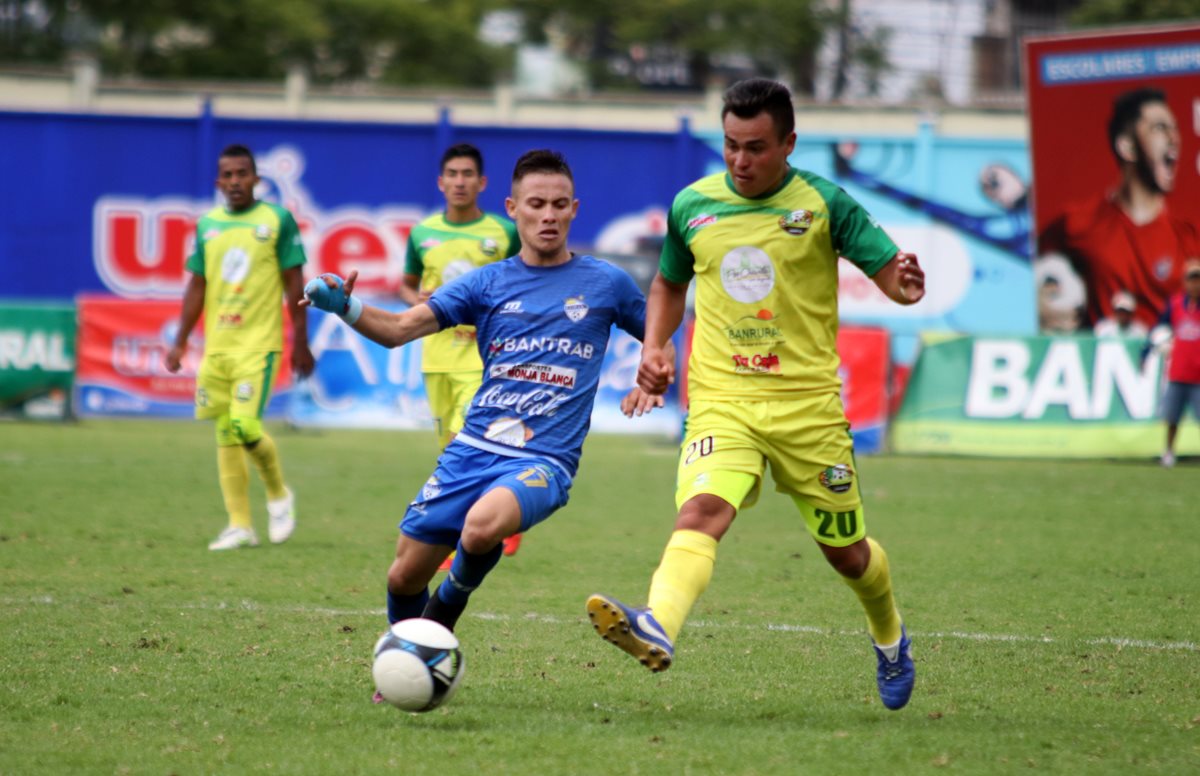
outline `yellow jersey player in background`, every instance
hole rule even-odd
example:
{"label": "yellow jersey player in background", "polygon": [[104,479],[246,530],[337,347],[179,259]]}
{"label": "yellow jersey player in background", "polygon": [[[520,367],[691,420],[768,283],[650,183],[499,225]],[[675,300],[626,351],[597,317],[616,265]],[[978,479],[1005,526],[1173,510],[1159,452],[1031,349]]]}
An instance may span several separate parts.
{"label": "yellow jersey player in background", "polygon": [[907,633],[895,605],[887,557],[880,545],[867,536],[852,442],[841,399],[836,345],[839,256],[854,262],[892,301],[909,306],[924,297],[924,274],[912,254],[902,253],[858,202],[828,180],[788,165],[796,140],[792,99],[785,86],[763,78],[735,83],[725,94],[722,116],[726,172],[702,178],[677,194],[668,216],[668,233],[648,301],[646,336],[637,382],[647,393],[662,394],[674,377],[675,364],[664,348],[682,320],[689,281],[696,279],[694,343],[688,367],[689,415],[677,471],[675,528],[651,582],[647,608],[632,608],[609,596],[592,595],[586,611],[598,633],[655,671],[667,669],[674,658],[675,642],[691,609],[712,578],[717,546],[740,510],[755,503],[768,462],[777,490],[791,497],[812,538],[864,607],[877,659],[877,685],[885,707],[901,709],[911,696],[915,672]]}
{"label": "yellow jersey player in background", "polygon": [[268,501],[268,532],[271,543],[282,543],[290,537],[295,527],[294,493],[286,486],[276,445],[263,428],[262,419],[280,363],[283,344],[283,317],[281,300],[286,296],[293,331],[292,368],[301,378],[313,372],[314,360],[308,346],[306,315],[297,305],[303,296],[305,256],[295,219],[284,207],[256,200],[254,190],[259,180],[253,155],[244,145],[226,146],[219,158],[216,184],[226,202],[205,214],[197,224],[195,249],[185,265],[191,276],[184,294],[176,340],[164,358],[168,371],[179,371],[190,333],[204,313],[204,354],[198,370],[195,403],[195,417],[215,420],[220,487],[228,516],[228,525],[209,546],[209,550],[227,550],[259,545],[250,515],[248,458],[253,462],[264,484]]}
{"label": "yellow jersey player in background", "polygon": [[[487,185],[482,154],[475,146],[464,143],[451,146],[443,153],[437,184],[445,199],[445,211],[428,217],[413,227],[407,243],[404,281],[397,293],[411,307],[426,301],[435,290],[472,270],[519,253],[521,244],[514,224],[505,217],[482,211],[477,200]],[[440,446],[443,450],[463,427],[467,410],[482,381],[482,361],[477,348],[475,326],[457,326],[432,334],[422,342],[422,371],[429,404]],[[522,535],[518,534],[504,540],[504,554],[513,555],[519,546]],[[440,570],[449,570],[453,558],[448,558]]]}

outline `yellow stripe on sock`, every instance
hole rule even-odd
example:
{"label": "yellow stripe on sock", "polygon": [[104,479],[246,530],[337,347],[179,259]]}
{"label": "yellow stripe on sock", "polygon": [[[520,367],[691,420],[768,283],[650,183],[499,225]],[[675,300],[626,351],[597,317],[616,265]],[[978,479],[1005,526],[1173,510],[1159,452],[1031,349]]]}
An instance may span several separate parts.
{"label": "yellow stripe on sock", "polygon": [[243,449],[239,444],[232,446],[218,446],[218,471],[220,487],[231,526],[250,529],[252,525],[249,497],[249,474]]}
{"label": "yellow stripe on sock", "polygon": [[262,436],[254,446],[245,448],[254,463],[257,471],[264,484],[268,499],[273,501],[285,498],[286,494],[281,461],[275,444],[272,438],[264,432]]}
{"label": "yellow stripe on sock", "polygon": [[677,530],[672,534],[659,565],[652,578],[648,602],[654,616],[672,641],[678,636],[693,605],[710,583],[715,563],[717,540],[701,532],[689,530]]}
{"label": "yellow stripe on sock", "polygon": [[865,611],[868,623],[868,629],[877,644],[888,645],[898,642],[901,637],[901,619],[894,602],[888,561],[886,553],[878,543],[868,537],[867,541],[870,548],[870,559],[866,570],[859,579],[842,578],[857,595]]}

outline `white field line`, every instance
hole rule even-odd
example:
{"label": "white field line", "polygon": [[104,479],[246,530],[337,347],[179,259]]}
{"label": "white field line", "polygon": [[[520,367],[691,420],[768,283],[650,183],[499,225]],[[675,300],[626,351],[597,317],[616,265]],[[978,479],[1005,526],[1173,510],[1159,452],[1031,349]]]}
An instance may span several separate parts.
{"label": "white field line", "polygon": [[[959,631],[914,631],[910,634],[921,639],[947,639],[1002,643],[1083,645],[1164,651],[1200,652],[1200,644],[1189,641],[1159,641],[1118,636],[1108,636],[1086,639],[1068,639],[1051,637],[1008,634],[975,633]],[[386,613],[386,609],[345,609],[300,605],[265,605],[249,600],[242,601],[169,605],[161,604],[155,608],[175,608],[187,610],[211,610],[272,611],[329,616],[376,616],[382,618]],[[764,626],[701,620],[692,620],[687,622],[687,628],[751,630],[763,629],[770,631],[828,636],[864,638],[863,630],[834,629],[807,625],[771,623]],[[581,622],[584,618],[565,618],[552,615],[533,613],[517,616],[486,612],[467,613],[467,616],[483,620],[500,621],[518,620],[551,624],[571,624]],[[24,599],[2,598],[0,602],[4,607],[26,604],[54,605],[58,603],[51,595]]]}

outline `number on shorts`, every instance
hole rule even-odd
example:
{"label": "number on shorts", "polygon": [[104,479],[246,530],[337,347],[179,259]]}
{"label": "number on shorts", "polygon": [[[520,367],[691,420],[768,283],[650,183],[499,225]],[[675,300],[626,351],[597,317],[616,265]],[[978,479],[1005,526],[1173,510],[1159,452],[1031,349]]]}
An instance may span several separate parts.
{"label": "number on shorts", "polygon": [[696,461],[697,459],[712,454],[714,447],[714,438],[711,436],[707,436],[688,444],[685,459],[685,465],[689,465]]}
{"label": "number on shorts", "polygon": [[813,514],[821,520],[817,535],[827,538],[847,538],[857,534],[857,512],[853,511],[832,513],[821,509],[816,509]]}

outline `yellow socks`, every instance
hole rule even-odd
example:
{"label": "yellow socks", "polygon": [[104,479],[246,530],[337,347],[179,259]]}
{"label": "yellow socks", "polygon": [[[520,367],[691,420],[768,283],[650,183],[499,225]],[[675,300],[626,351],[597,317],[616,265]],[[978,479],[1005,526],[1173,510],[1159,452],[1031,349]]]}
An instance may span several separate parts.
{"label": "yellow socks", "polygon": [[238,445],[217,447],[217,453],[219,482],[229,520],[230,526],[248,529],[252,528],[251,513],[249,501],[249,475],[242,447]]}
{"label": "yellow socks", "polygon": [[648,604],[655,618],[672,641],[676,639],[694,603],[707,587],[712,575],[716,556],[717,540],[701,532],[689,530],[677,530],[671,536],[659,566],[653,576],[650,589]]}
{"label": "yellow socks", "polygon": [[264,433],[259,441],[252,447],[246,447],[246,451],[254,463],[257,471],[265,486],[267,498],[273,501],[286,497],[286,491],[283,478],[281,461],[278,455],[276,446],[271,437]]}
{"label": "yellow socks", "polygon": [[898,642],[901,637],[901,619],[894,601],[887,557],[882,547],[871,538],[866,538],[870,549],[870,558],[867,568],[861,577],[857,579],[842,577],[845,582],[858,596],[867,616],[869,633],[878,645],[890,645]]}

